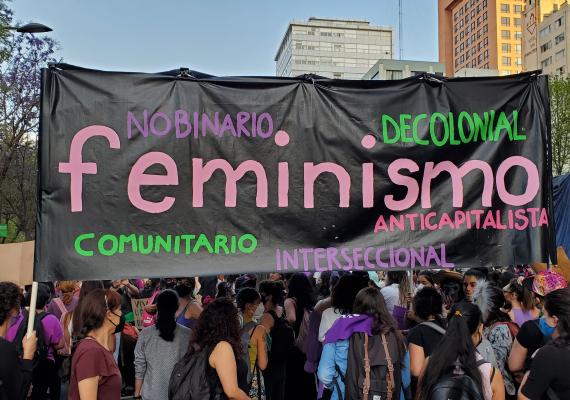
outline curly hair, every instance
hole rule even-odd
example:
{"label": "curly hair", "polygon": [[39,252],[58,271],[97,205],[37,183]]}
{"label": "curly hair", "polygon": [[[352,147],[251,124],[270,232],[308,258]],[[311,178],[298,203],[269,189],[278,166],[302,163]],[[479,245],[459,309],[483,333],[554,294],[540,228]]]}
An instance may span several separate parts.
{"label": "curly hair", "polygon": [[204,349],[211,352],[218,343],[222,341],[228,342],[233,349],[236,358],[240,356],[242,352],[242,347],[240,337],[240,325],[237,308],[228,298],[218,298],[207,305],[201,314],[192,335],[188,352],[190,355]]}
{"label": "curly hair", "polygon": [[70,305],[72,302],[74,294],[77,288],[77,281],[60,281],[58,286],[62,293],[62,300],[65,305]]}
{"label": "curly hair", "polygon": [[3,324],[5,320],[11,317],[11,313],[14,309],[18,309],[20,307],[21,297],[21,292],[18,286],[11,282],[0,282],[0,324]]}

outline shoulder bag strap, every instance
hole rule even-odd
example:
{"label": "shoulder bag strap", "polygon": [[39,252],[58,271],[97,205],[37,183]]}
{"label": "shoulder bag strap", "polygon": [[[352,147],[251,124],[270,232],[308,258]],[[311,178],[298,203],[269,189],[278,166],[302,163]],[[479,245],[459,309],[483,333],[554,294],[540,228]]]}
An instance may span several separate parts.
{"label": "shoulder bag strap", "polygon": [[434,330],[443,335],[445,335],[446,331],[444,328],[440,326],[435,323],[430,321],[425,321],[427,322],[423,322],[419,325],[423,325],[428,327]]}
{"label": "shoulder bag strap", "polygon": [[368,348],[368,334],[364,332],[364,363],[365,377],[363,387],[363,400],[368,400],[371,379],[370,374],[370,364]]}
{"label": "shoulder bag strap", "polygon": [[55,297],[53,300],[55,304],[56,304],[60,311],[62,315],[66,312],[67,312],[67,310],[63,302],[59,297]]}
{"label": "shoulder bag strap", "polygon": [[549,399],[550,400],[560,400],[559,396],[557,395],[551,387],[549,387],[546,393]]}
{"label": "shoulder bag strap", "polygon": [[387,393],[387,399],[391,400],[393,393],[395,384],[394,371],[394,367],[388,347],[386,337],[383,333],[381,336],[386,358],[388,370]]}

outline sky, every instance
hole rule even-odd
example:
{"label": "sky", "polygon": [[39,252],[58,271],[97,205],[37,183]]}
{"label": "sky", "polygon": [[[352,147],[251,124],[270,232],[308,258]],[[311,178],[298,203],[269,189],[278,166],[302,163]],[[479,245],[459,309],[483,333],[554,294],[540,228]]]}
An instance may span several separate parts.
{"label": "sky", "polygon": [[[215,75],[275,75],[275,55],[290,20],[305,20],[313,16],[319,17],[365,19],[376,25],[393,27],[396,39],[394,55],[398,57],[398,0],[222,0],[153,0],[13,0],[10,5],[14,12],[14,22],[38,22],[50,26],[54,31],[49,35],[59,42],[57,57],[67,63],[89,68],[118,71],[157,72],[183,67]],[[403,0],[404,59],[437,61],[437,0]]]}

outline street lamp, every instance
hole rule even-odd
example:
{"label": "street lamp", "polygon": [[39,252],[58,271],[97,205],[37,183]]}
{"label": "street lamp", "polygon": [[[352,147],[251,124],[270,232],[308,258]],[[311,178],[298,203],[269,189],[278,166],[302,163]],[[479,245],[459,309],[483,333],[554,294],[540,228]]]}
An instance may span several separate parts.
{"label": "street lamp", "polygon": [[22,26],[10,27],[5,28],[9,30],[14,30],[18,32],[19,33],[40,33],[51,32],[52,30],[51,28],[42,24],[36,23],[29,23]]}

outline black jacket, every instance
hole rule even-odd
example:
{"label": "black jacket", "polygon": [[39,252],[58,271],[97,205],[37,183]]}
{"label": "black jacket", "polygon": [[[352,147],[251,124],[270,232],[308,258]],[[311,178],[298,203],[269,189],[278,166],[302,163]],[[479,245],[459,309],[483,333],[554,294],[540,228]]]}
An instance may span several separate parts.
{"label": "black jacket", "polygon": [[32,360],[23,360],[19,358],[16,347],[11,343],[0,337],[0,400],[25,400],[29,390],[32,379]]}

